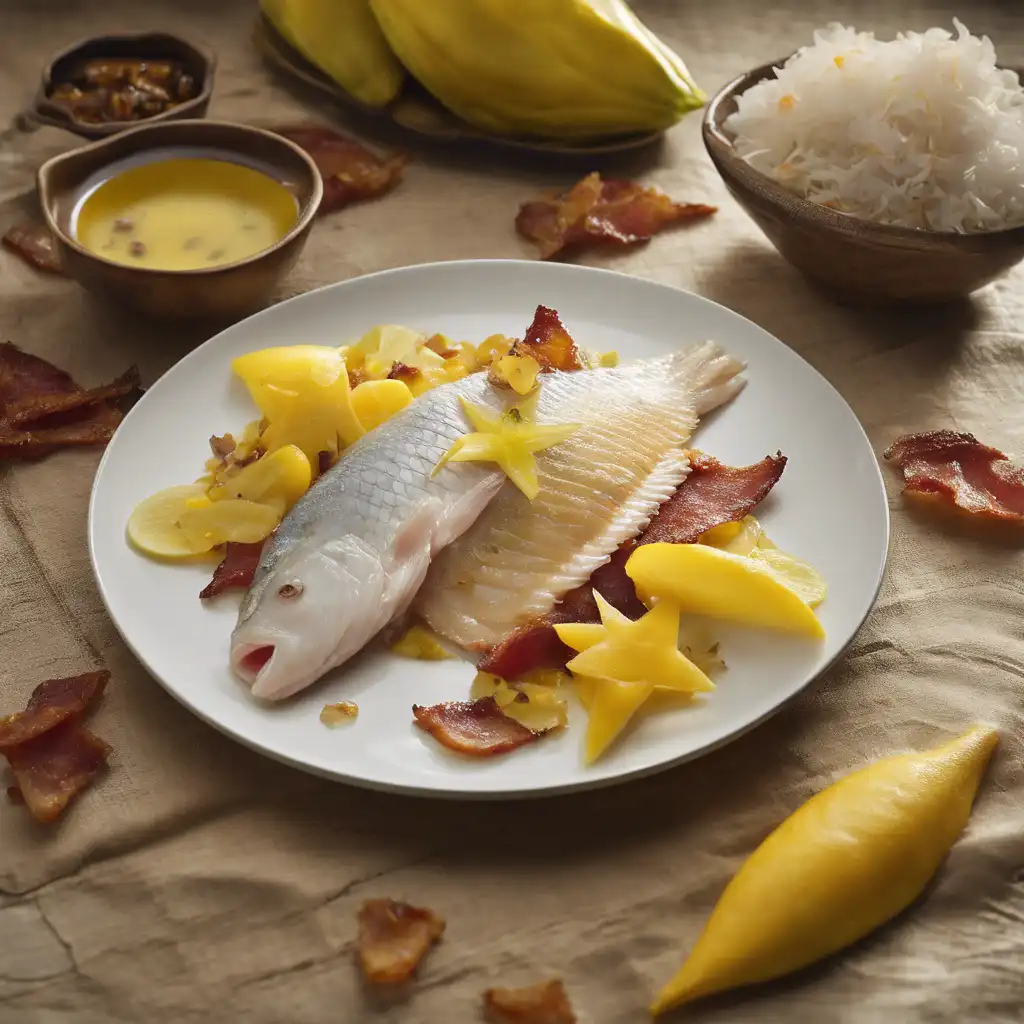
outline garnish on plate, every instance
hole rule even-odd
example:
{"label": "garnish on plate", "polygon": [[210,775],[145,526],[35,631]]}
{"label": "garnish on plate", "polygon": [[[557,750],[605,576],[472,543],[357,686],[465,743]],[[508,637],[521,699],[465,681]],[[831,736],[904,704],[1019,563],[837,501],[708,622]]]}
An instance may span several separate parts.
{"label": "garnish on plate", "polygon": [[708,995],[777,978],[800,969],[855,942],[903,910],[918,897],[965,826],[988,762],[999,740],[993,728],[977,726],[950,742],[934,749],[885,758],[840,779],[808,800],[760,844],[727,886],[681,969],[661,990],[650,1009],[655,1015]]}
{"label": "garnish on plate", "polygon": [[333,727],[354,722],[358,715],[358,706],[352,701],[341,701],[335,703],[327,704],[322,708],[319,717],[322,724]]}
{"label": "garnish on plate", "polygon": [[999,450],[983,444],[971,433],[937,430],[901,436],[885,451],[884,456],[902,472],[906,485],[904,494],[917,500],[938,502],[985,520],[1018,523],[1024,522],[1024,469]]}
{"label": "garnish on plate", "polygon": [[71,800],[88,787],[105,765],[112,747],[81,724],[83,714],[103,692],[111,674],[104,670],[42,682],[35,687],[24,710],[0,717],[0,752],[7,760],[16,781],[7,791],[12,801],[25,804],[32,815],[40,822],[52,822],[61,815]]}
{"label": "garnish on plate", "polygon": [[561,979],[554,978],[546,981],[518,988],[497,987],[488,989],[484,992],[483,1000],[485,1013],[494,1024],[576,1024],[577,1019]]}
{"label": "garnish on plate", "polygon": [[442,745],[455,752],[475,757],[489,757],[510,752],[539,738],[543,733],[534,731],[506,713],[499,704],[496,696],[484,696],[471,701],[456,701],[427,706],[414,705],[412,710],[417,725],[432,736]]}
{"label": "garnish on plate", "polygon": [[435,634],[421,624],[413,624],[390,646],[390,650],[394,653],[411,659],[436,661],[452,659],[453,655],[446,650],[439,642]]}
{"label": "garnish on plate", "polygon": [[611,179],[605,181],[595,172],[578,181],[568,192],[554,197],[528,202],[521,207],[515,222],[518,233],[539,246],[541,259],[549,259],[566,251],[606,245],[625,246],[645,242],[671,224],[705,218],[716,212],[717,208],[703,204],[678,203],[656,188],[642,186],[631,181]]}
{"label": "garnish on plate", "polygon": [[388,898],[365,900],[358,911],[357,957],[366,980],[373,984],[398,984],[411,978],[428,951],[441,938],[446,926],[444,919],[431,909],[418,907]]}
{"label": "garnish on plate", "polygon": [[458,438],[433,468],[435,474],[450,462],[482,461],[496,463],[521,492],[532,501],[540,491],[534,454],[562,443],[580,429],[580,424],[537,424],[536,419],[536,396],[521,402],[499,415],[493,414],[484,408],[473,405],[460,396],[460,404],[475,431]]}

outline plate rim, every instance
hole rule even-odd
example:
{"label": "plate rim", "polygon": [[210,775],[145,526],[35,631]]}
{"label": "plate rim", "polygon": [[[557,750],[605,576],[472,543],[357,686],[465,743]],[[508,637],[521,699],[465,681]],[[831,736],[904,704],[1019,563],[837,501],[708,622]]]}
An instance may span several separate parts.
{"label": "plate rim", "polygon": [[120,639],[155,683],[192,714],[219,733],[261,755],[302,772],[361,789],[410,797],[480,802],[537,799],[591,791],[627,783],[665,772],[714,752],[754,730],[802,696],[842,659],[874,610],[887,571],[891,547],[891,515],[882,470],[867,432],[855,411],[836,386],[796,350],[751,319],[721,303],[692,291],[639,275],[603,268],[520,259],[493,258],[422,262],[384,269],[320,286],[264,308],[220,330],[194,348],[160,375],[123,419],[117,430],[123,430],[148,397],[174,372],[223,335],[267,313],[325,291],[338,290],[371,279],[379,280],[439,267],[455,273],[467,267],[520,265],[548,267],[547,273],[615,278],[683,295],[719,309],[747,323],[783,347],[806,366],[847,410],[872,458],[871,463],[880,494],[885,543],[869,601],[846,642],[798,688],[756,718],[739,725],[713,741],[669,759],[594,778],[520,788],[506,787],[482,790],[468,790],[390,782],[351,775],[309,764],[278,750],[272,750],[233,727],[210,716],[161,678],[121,627],[113,611],[96,552],[95,536],[96,508],[101,482],[114,445],[106,445],[94,475],[88,504],[87,537],[90,565],[103,606]]}

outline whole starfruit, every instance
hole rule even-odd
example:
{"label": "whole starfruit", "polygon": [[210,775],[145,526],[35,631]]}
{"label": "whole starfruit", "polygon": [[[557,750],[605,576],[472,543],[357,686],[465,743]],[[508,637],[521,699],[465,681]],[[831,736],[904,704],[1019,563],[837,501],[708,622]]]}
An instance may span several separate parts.
{"label": "whole starfruit", "polygon": [[388,43],[408,70],[446,107],[466,121],[496,134],[577,140],[624,133],[664,130],[707,100],[693,82],[681,58],[646,29],[622,0],[369,0]]}
{"label": "whole starfruit", "polygon": [[357,100],[373,107],[385,106],[397,96],[405,77],[405,71],[388,45],[370,9],[368,0],[260,0],[260,10],[286,41]]}

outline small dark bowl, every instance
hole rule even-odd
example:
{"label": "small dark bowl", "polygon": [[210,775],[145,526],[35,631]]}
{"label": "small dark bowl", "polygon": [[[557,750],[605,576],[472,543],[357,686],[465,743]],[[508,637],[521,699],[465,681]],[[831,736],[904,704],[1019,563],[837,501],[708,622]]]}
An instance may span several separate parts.
{"label": "small dark bowl", "polygon": [[[180,37],[165,33],[103,35],[82,40],[57,54],[43,70],[42,80],[31,111],[31,117],[37,122],[63,128],[91,140],[101,139],[135,127],[174,120],[199,118],[205,116],[212,93],[217,60],[212,52]],[[121,59],[172,60],[180,62],[199,88],[197,95],[173,108],[138,121],[112,122],[97,124],[78,120],[63,106],[50,100],[50,95],[56,86],[75,77],[87,61],[98,58]]]}
{"label": "small dark bowl", "polygon": [[733,138],[723,124],[737,108],[737,98],[752,86],[769,77],[785,60],[760,67],[730,82],[708,103],[703,122],[703,137],[709,154],[729,191],[786,260],[812,282],[841,300],[881,304],[942,302],[962,298],[1005,274],[1024,257],[1024,227],[966,234],[909,229],[880,224],[845,214],[795,195],[749,165],[733,148]]}
{"label": "small dark bowl", "polygon": [[[63,271],[90,290],[145,314],[170,319],[242,317],[264,305],[279,280],[290,270],[303,249],[323,195],[323,181],[315,164],[301,148],[274,133],[250,126],[209,120],[190,120],[141,125],[48,160],[38,171],[38,187],[45,220],[54,236]],[[231,158],[275,177],[290,188],[298,203],[298,217],[289,232],[272,246],[238,262],[201,269],[176,271],[130,266],[109,261],[81,246],[73,237],[72,218],[77,205],[97,184],[128,166],[128,161],[143,163],[179,155],[202,156],[208,149],[215,158]]]}

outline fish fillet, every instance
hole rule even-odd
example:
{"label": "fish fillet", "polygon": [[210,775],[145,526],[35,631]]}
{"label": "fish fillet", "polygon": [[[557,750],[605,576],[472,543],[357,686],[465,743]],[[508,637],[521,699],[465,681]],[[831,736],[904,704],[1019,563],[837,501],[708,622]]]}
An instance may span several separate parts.
{"label": "fish fillet", "polygon": [[701,417],[734,396],[742,386],[742,364],[709,341],[687,350],[610,369],[544,375],[537,410],[538,422],[575,422],[583,425],[570,439],[536,456],[540,493],[532,502],[516,489],[506,486],[467,530],[434,559],[414,606],[435,631],[470,650],[483,650],[497,643],[519,625],[547,612],[564,593],[587,580],[623,542],[637,535],[688,474],[685,446]]}

